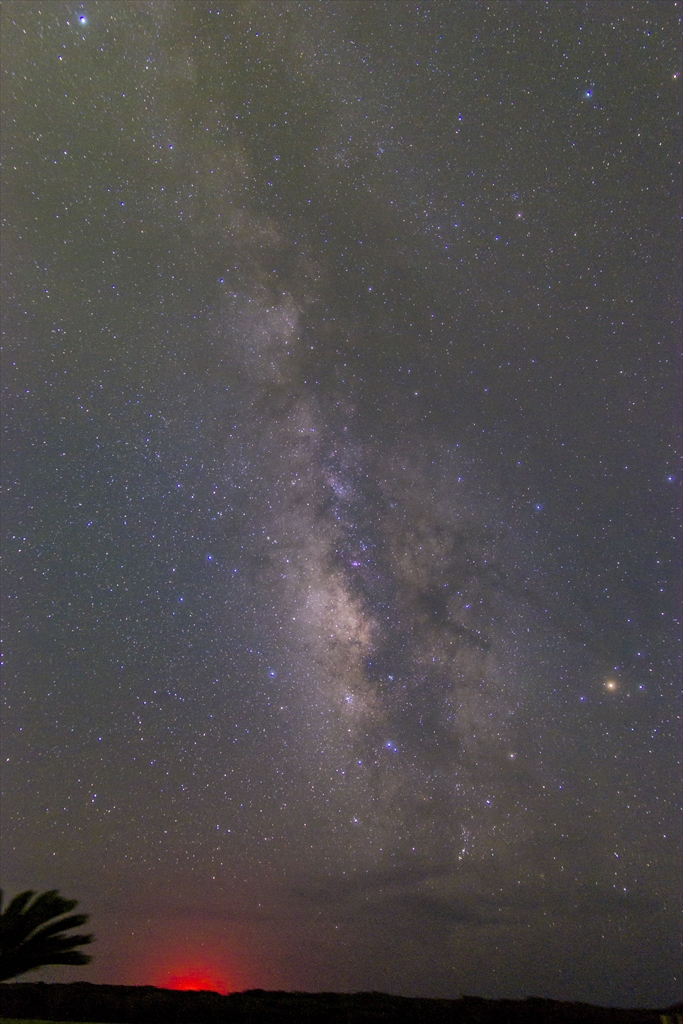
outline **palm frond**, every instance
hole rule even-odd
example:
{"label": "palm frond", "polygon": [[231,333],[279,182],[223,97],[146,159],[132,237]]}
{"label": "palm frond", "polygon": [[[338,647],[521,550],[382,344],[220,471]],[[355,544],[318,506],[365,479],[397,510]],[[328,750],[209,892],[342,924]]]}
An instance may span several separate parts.
{"label": "palm frond", "polygon": [[[69,935],[63,933],[73,928],[81,926],[87,921],[88,915],[76,914],[65,916],[77,905],[77,901],[65,899],[55,890],[46,891],[34,899],[35,891],[28,890],[17,895],[0,915],[0,981],[51,964],[85,965],[90,961],[91,957],[73,948],[91,943],[94,938],[90,935],[77,934]],[[2,907],[2,893],[0,889],[0,911]]]}

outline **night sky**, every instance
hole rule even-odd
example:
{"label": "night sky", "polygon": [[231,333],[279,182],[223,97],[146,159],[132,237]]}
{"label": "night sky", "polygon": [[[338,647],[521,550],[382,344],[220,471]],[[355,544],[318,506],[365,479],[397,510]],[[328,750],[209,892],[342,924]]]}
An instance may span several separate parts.
{"label": "night sky", "polygon": [[4,576],[3,881],[7,890],[55,888],[78,900],[97,939],[89,968],[47,969],[31,978],[242,988],[381,990],[410,995],[544,996],[625,1005],[661,1005],[682,997],[680,958],[678,399],[681,3],[613,2],[148,2],[3,2],[3,512]]}

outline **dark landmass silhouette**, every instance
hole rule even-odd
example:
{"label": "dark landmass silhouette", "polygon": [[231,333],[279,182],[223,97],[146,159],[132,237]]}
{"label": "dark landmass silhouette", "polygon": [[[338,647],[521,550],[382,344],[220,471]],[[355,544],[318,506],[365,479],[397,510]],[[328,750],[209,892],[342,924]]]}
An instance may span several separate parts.
{"label": "dark landmass silhouette", "polygon": [[177,991],[146,986],[99,985],[86,982],[63,983],[0,983],[0,1017],[22,1019],[122,1024],[288,1024],[329,1022],[335,1024],[472,1024],[558,1022],[564,1024],[683,1024],[683,1006],[660,1009],[633,1009],[611,1008],[536,998],[520,1000],[490,1000],[464,996],[456,1000],[401,997],[375,992],[348,994],[252,990],[224,995],[213,992]]}

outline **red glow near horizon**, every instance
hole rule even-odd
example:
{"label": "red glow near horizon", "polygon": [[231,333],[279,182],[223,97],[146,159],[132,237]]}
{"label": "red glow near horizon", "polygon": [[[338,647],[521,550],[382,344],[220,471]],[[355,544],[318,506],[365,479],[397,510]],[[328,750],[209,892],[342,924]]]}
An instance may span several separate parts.
{"label": "red glow near horizon", "polygon": [[163,986],[178,991],[212,991],[227,994],[231,989],[226,980],[210,969],[193,967],[172,972],[165,978]]}

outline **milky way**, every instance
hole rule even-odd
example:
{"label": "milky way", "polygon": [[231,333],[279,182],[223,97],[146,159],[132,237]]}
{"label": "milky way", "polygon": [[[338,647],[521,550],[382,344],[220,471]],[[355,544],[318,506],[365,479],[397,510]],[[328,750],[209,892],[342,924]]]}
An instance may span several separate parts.
{"label": "milky way", "polygon": [[[338,867],[375,868],[378,862],[462,861],[475,842],[489,848],[499,824],[471,821],[477,807],[488,807],[494,789],[500,798],[515,755],[514,713],[524,704],[525,690],[518,636],[531,622],[523,595],[506,595],[506,568],[499,560],[504,523],[472,495],[462,454],[430,443],[428,432],[413,423],[404,434],[366,436],[343,376],[354,372],[342,364],[322,398],[315,396],[314,336],[302,338],[302,313],[291,294],[262,291],[245,296],[229,293],[219,315],[214,344],[223,351],[224,372],[237,391],[232,440],[241,451],[238,462],[225,462],[221,471],[227,481],[242,472],[249,495],[263,487],[259,508],[246,517],[238,548],[246,566],[232,572],[246,578],[244,600],[253,600],[255,579],[262,604],[254,608],[253,647],[263,666],[263,683],[274,731],[296,727],[280,757],[305,767],[296,794],[297,811],[317,816],[313,858],[323,855]],[[265,830],[311,850],[308,833],[293,841],[289,819],[263,823]],[[250,233],[277,241],[274,229],[257,222]]]}

